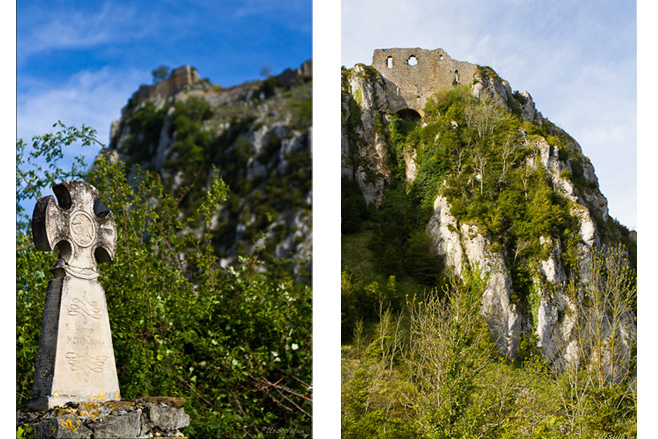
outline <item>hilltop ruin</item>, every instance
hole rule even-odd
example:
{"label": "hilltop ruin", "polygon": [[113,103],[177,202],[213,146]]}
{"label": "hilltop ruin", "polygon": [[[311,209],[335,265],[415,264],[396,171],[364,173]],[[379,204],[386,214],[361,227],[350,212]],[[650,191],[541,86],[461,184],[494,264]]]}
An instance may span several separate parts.
{"label": "hilltop ruin", "polygon": [[423,114],[424,107],[429,97],[438,89],[463,84],[471,84],[477,69],[477,65],[467,62],[454,60],[442,49],[429,50],[418,48],[390,48],[374,50],[372,65],[384,78],[387,88],[387,97],[393,111],[398,113],[413,112],[417,113],[418,117]]}

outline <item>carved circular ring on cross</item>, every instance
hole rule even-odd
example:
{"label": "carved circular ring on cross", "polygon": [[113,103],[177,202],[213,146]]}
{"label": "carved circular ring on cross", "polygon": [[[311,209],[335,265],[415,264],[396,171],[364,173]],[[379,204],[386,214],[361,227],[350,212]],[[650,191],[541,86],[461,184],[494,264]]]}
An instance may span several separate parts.
{"label": "carved circular ring on cross", "polygon": [[82,211],[78,211],[71,216],[70,223],[70,228],[71,238],[81,247],[89,247],[94,241],[96,236],[94,223],[90,215]]}

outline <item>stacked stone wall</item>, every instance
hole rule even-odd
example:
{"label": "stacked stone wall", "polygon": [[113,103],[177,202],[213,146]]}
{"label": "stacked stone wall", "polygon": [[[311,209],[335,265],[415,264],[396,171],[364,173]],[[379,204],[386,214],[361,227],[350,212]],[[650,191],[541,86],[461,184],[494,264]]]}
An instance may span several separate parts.
{"label": "stacked stone wall", "polygon": [[35,438],[40,439],[52,438],[71,439],[126,438],[185,438],[179,430],[190,425],[190,419],[183,409],[184,398],[174,397],[144,397],[134,401],[120,401],[97,403],[71,403],[46,410],[18,410],[16,418],[17,432],[19,427],[24,431],[31,429]]}

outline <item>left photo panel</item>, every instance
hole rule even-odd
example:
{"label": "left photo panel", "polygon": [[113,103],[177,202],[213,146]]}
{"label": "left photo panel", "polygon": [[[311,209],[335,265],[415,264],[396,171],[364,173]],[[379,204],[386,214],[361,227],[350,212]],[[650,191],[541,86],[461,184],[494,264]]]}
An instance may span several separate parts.
{"label": "left photo panel", "polygon": [[313,99],[312,0],[232,2],[220,6],[211,1],[143,3],[118,0],[95,3],[70,0],[53,4],[40,1],[16,4],[16,403],[17,437],[153,437],[222,438],[311,437],[313,424],[312,243],[312,119]]}

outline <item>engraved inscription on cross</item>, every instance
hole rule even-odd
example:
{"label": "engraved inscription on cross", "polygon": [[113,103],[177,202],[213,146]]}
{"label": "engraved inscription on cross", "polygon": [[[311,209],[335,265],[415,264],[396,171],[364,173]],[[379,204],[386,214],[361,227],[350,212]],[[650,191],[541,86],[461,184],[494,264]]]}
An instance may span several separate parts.
{"label": "engraved inscription on cross", "polygon": [[54,267],[50,269],[55,277],[49,283],[45,301],[33,391],[27,406],[36,409],[45,409],[71,402],[89,402],[119,400],[120,396],[104,289],[98,281],[99,273],[97,263],[110,261],[114,257],[118,239],[112,212],[94,213],[94,201],[99,195],[98,190],[90,184],[80,181],[70,181],[52,186],[58,202],[51,196],[40,198],[35,207],[32,224],[34,241],[37,249],[44,251],[59,250],[59,257]]}

